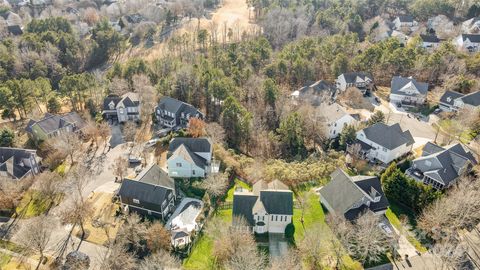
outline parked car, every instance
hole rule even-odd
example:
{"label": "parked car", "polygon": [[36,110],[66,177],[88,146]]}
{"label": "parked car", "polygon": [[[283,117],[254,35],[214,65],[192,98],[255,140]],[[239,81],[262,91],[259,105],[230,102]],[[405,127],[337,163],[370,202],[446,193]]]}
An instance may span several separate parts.
{"label": "parked car", "polygon": [[166,128],[162,129],[158,131],[157,130],[157,134],[160,138],[163,137],[164,137],[168,135],[168,133],[172,131],[172,128]]}
{"label": "parked car", "polygon": [[145,143],[145,147],[147,148],[155,146],[160,140],[159,138],[154,138],[156,139],[152,139]]}
{"label": "parked car", "polygon": [[140,163],[142,162],[142,158],[141,157],[129,156],[128,160],[130,164],[135,164]]}
{"label": "parked car", "polygon": [[393,232],[389,226],[383,222],[381,222],[377,225],[388,235],[391,235]]}

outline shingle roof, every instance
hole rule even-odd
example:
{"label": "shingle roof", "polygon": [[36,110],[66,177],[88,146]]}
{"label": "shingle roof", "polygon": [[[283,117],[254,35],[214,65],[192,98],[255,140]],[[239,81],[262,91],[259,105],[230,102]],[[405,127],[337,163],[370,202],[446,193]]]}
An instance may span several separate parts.
{"label": "shingle roof", "polygon": [[440,43],[440,39],[435,35],[425,35],[421,34],[420,37],[423,41],[423,42],[436,43]]}
{"label": "shingle roof", "polygon": [[373,77],[369,74],[364,72],[352,72],[348,73],[344,73],[340,75],[340,77],[342,76],[344,77],[346,82],[349,83],[365,82],[367,79],[373,81]]}
{"label": "shingle roof", "polygon": [[461,98],[464,103],[475,107],[480,106],[480,91],[477,91],[466,95],[462,97]]}
{"label": "shingle roof", "polygon": [[139,95],[136,93],[132,92],[128,92],[123,95],[121,101],[118,103],[124,103],[122,104],[126,107],[135,107],[139,105]]}
{"label": "shingle roof", "polygon": [[38,125],[45,133],[49,134],[53,132],[70,124],[75,125],[75,130],[81,130],[85,125],[85,121],[75,112],[71,112],[64,115],[59,115],[45,114],[44,118],[38,121],[30,120],[25,130],[31,133],[33,125]]}
{"label": "shingle roof", "polygon": [[157,165],[153,164],[143,170],[136,178],[135,180],[146,183],[151,184],[156,186],[160,186],[172,189],[173,191],[175,188],[175,183],[173,179],[169,177],[167,172],[166,172]]}
{"label": "shingle roof", "polygon": [[191,152],[196,152],[207,153],[212,151],[212,145],[209,139],[207,138],[193,138],[179,137],[175,137],[177,138],[173,138],[170,142],[168,151],[172,153],[181,145],[185,145]]}
{"label": "shingle roof", "polygon": [[[428,91],[428,85],[427,83],[417,82],[415,79],[411,78],[407,78],[399,76],[395,76],[392,78],[391,85],[391,92],[392,94],[408,96],[426,95]],[[412,94],[408,94],[404,91],[413,91],[416,92]]]}
{"label": "shingle roof", "polygon": [[24,149],[4,147],[0,147],[0,171],[7,172],[8,174],[16,179],[21,179],[29,173],[33,169],[29,165],[24,163],[23,160],[32,158],[37,159],[36,150]]}
{"label": "shingle roof", "polygon": [[205,159],[191,151],[183,144],[176,148],[176,149],[171,155],[169,158],[181,157],[183,159],[188,162],[192,164],[194,164],[201,168],[203,168],[207,166],[207,162]]}
{"label": "shingle roof", "polygon": [[322,103],[319,107],[318,109],[321,116],[322,117],[326,120],[328,124],[335,122],[343,117],[347,115],[349,115],[346,111],[344,107],[343,107],[337,103],[328,104],[324,103]]}
{"label": "shingle roof", "polygon": [[182,112],[186,113],[184,114],[189,114],[193,116],[197,114],[197,113],[203,116],[203,114],[192,105],[176,99],[166,96],[165,96],[160,99],[158,106],[158,108],[162,109],[175,114]]}
{"label": "shingle roof", "polygon": [[366,138],[390,150],[396,149],[398,147],[405,144],[408,146],[413,145],[415,141],[409,131],[403,131],[398,123],[389,126],[383,123],[377,123],[373,125],[362,130],[364,131]]}
{"label": "shingle roof", "polygon": [[464,95],[455,91],[453,91],[447,90],[441,97],[439,102],[442,103],[452,106],[454,103],[455,99],[459,98],[463,96],[465,96]]}
{"label": "shingle roof", "polygon": [[470,40],[470,42],[476,43],[480,43],[480,35],[478,34],[462,34],[462,39],[463,41]]}
{"label": "shingle roof", "polygon": [[103,110],[113,110],[110,108],[110,104],[113,103],[113,109],[115,109],[117,105],[120,101],[122,98],[117,95],[110,95],[106,97],[103,102]]}
{"label": "shingle roof", "polygon": [[290,191],[272,191],[266,190],[268,191],[260,191],[260,199],[264,205],[265,209],[268,214],[283,215],[293,215],[293,193]]}
{"label": "shingle roof", "polygon": [[369,208],[370,210],[374,211],[379,211],[387,209],[389,205],[388,199],[386,197],[383,191],[380,179],[375,176],[356,176],[351,178],[356,185],[362,189],[366,194],[371,194],[373,188],[377,194],[381,196],[380,202],[371,202]]}
{"label": "shingle roof", "polygon": [[301,99],[308,99],[314,97],[322,97],[322,95],[326,95],[331,98],[335,95],[336,89],[336,87],[332,84],[324,80],[320,80],[316,82],[303,87],[296,91],[291,95],[295,95],[297,96]]}
{"label": "shingle roof", "polygon": [[[236,216],[244,218],[249,225],[253,226],[254,224],[254,219],[252,211],[253,207],[256,202],[258,198],[257,196],[249,194],[234,194],[233,205],[232,214],[234,217]],[[233,219],[234,222],[237,219]]]}
{"label": "shingle roof", "polygon": [[400,22],[412,22],[414,21],[413,16],[409,15],[400,15],[396,17],[399,18]]}
{"label": "shingle roof", "polygon": [[141,204],[151,204],[159,206],[165,201],[169,193],[173,192],[172,190],[161,186],[156,186],[149,183],[141,182],[134,180],[124,179],[118,193],[121,197],[134,198],[139,200]]}

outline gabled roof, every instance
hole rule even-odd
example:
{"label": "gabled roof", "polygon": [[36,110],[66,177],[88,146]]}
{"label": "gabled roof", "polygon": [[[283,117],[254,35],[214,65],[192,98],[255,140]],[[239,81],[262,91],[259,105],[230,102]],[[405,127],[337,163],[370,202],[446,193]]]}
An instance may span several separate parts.
{"label": "gabled roof", "polygon": [[455,91],[453,91],[447,90],[441,97],[439,102],[442,103],[452,106],[454,103],[455,99],[459,98],[464,96],[464,95]]}
{"label": "gabled roof", "polygon": [[205,168],[207,165],[207,161],[203,158],[195,153],[191,151],[183,144],[181,144],[171,155],[168,159],[173,158],[180,157],[186,161],[197,166],[201,168]]}
{"label": "gabled roof", "polygon": [[123,104],[125,108],[126,107],[135,107],[139,105],[139,95],[136,93],[132,92],[128,92],[123,95],[122,94],[122,98],[119,102],[119,104]]}
{"label": "gabled roof", "polygon": [[324,103],[320,104],[319,108],[318,108],[320,116],[326,120],[327,124],[331,124],[335,122],[345,116],[350,114],[346,111],[344,107],[343,107],[337,103],[328,104],[324,102]]}
{"label": "gabled roof", "polygon": [[282,191],[279,190],[275,191],[265,190],[260,192],[260,199],[264,206],[266,211],[268,214],[283,215],[293,215],[293,194],[290,190],[286,191],[282,190]]}
{"label": "gabled roof", "polygon": [[175,114],[183,112],[186,114],[191,114],[189,115],[195,116],[197,113],[203,116],[203,114],[192,105],[173,98],[166,96],[165,96],[160,99],[158,106],[158,108],[162,109]]}
{"label": "gabled roof", "polygon": [[364,129],[363,130],[367,139],[376,143],[390,150],[396,149],[398,147],[405,144],[408,146],[413,145],[415,141],[409,131],[403,131],[398,123],[389,126],[383,123],[377,123],[373,125]]}
{"label": "gabled roof", "polygon": [[420,36],[423,42],[434,43],[440,43],[440,39],[435,35],[425,35],[421,34]]}
{"label": "gabled roof", "polygon": [[480,35],[478,34],[462,34],[461,37],[463,41],[470,40],[470,42],[476,43],[480,43]]}
{"label": "gabled roof", "polygon": [[153,164],[143,170],[136,178],[137,181],[150,184],[157,186],[160,186],[174,190],[175,188],[175,183],[173,179],[169,177],[167,172],[166,172],[157,165]]}
{"label": "gabled roof", "polygon": [[[368,210],[375,212],[382,211],[388,208],[389,204],[382,189],[380,180],[375,176],[357,176],[351,177],[342,170],[338,169],[331,174],[331,181],[324,187],[320,191],[322,198],[332,207],[336,214],[341,214],[350,220],[358,218],[364,212]],[[364,205],[354,208],[353,207],[354,205],[362,201],[365,197],[370,200],[370,206]],[[381,197],[378,202],[372,201],[377,197]]]}
{"label": "gabled roof", "polygon": [[349,73],[344,73],[339,76],[339,78],[344,77],[345,81],[348,83],[360,83],[368,81],[373,81],[373,77],[369,74],[364,72],[351,72]]}
{"label": "gabled roof", "polygon": [[244,218],[249,225],[253,226],[254,224],[254,219],[252,210],[258,198],[256,195],[248,194],[234,194],[233,205],[232,214],[235,218],[235,216]]}
{"label": "gabled roof", "polygon": [[130,198],[139,200],[141,205],[154,205],[159,206],[168,198],[168,194],[173,193],[173,190],[162,186],[153,185],[149,183],[137,181],[136,180],[124,179],[118,193],[120,197]]}
{"label": "gabled roof", "polygon": [[64,115],[59,115],[45,114],[44,118],[38,121],[30,120],[26,128],[26,132],[32,132],[32,126],[37,125],[47,134],[52,133],[68,125],[75,125],[75,130],[81,130],[85,125],[85,121],[75,112],[71,112]]}
{"label": "gabled roof", "polygon": [[408,23],[411,22],[414,22],[414,20],[413,16],[409,15],[400,15],[396,17],[400,20],[400,22]]}
{"label": "gabled roof", "polygon": [[31,159],[29,158],[37,159],[36,150],[24,149],[4,147],[0,147],[0,171],[7,172],[11,176],[16,179],[21,179],[29,173],[31,172],[32,168],[28,165],[23,162],[24,159]]}
{"label": "gabled roof", "polygon": [[[391,92],[392,94],[408,96],[426,95],[428,91],[428,84],[426,83],[418,82],[414,79],[410,77],[408,78],[403,77],[399,76],[395,76],[392,78],[391,85]],[[405,93],[408,91],[414,91],[413,95]]]}
{"label": "gabled roof", "polygon": [[301,99],[307,99],[315,97],[322,97],[323,94],[326,97],[332,98],[335,94],[336,90],[336,87],[332,84],[324,80],[320,80],[312,84],[307,85],[297,90],[292,93],[292,96],[295,96]]}
{"label": "gabled roof", "polygon": [[413,166],[415,169],[420,171],[425,175],[432,178],[441,183],[447,186],[453,181],[459,177],[463,169],[470,164],[477,164],[476,160],[470,151],[466,150],[464,146],[460,144],[455,144],[445,148],[429,143],[423,149],[422,157],[418,158],[413,161]]}
{"label": "gabled roof", "polygon": [[480,106],[480,91],[476,91],[463,96],[461,99],[463,102],[464,103],[475,107]]}
{"label": "gabled roof", "polygon": [[168,151],[171,152],[175,151],[180,145],[184,145],[192,152],[208,153],[212,151],[212,145],[211,141],[207,138],[193,138],[179,137],[175,137],[177,138],[173,138],[170,142]]}

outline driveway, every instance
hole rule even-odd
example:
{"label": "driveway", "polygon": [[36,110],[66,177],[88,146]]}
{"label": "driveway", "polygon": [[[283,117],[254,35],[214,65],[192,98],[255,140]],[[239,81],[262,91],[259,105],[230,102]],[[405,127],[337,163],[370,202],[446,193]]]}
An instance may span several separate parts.
{"label": "driveway", "polygon": [[121,129],[119,124],[113,124],[109,126],[111,127],[111,138],[109,142],[110,143],[110,147],[113,148],[119,145],[124,143],[123,136]]}

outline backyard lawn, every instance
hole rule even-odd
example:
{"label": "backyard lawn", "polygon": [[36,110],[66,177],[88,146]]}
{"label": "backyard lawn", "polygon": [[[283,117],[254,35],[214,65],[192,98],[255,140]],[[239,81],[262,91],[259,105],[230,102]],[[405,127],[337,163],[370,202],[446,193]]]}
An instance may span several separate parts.
{"label": "backyard lawn", "polygon": [[249,185],[242,181],[236,178],[235,177],[234,183],[235,183],[233,187],[228,190],[226,199],[224,200],[227,202],[232,202],[233,200],[234,192],[237,187],[241,187],[250,190],[252,189]]}

